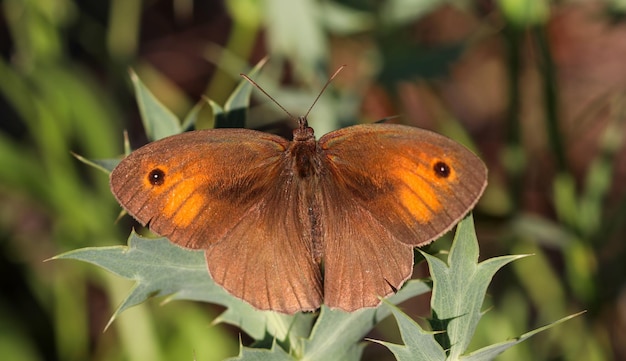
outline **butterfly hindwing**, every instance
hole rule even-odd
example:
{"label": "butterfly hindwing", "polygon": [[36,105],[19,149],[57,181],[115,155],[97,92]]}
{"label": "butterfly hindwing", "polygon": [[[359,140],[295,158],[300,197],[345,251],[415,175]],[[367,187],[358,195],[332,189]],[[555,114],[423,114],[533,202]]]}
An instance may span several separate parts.
{"label": "butterfly hindwing", "polygon": [[323,231],[324,303],[332,308],[339,308],[346,311],[352,311],[365,307],[373,307],[380,304],[380,298],[393,294],[411,275],[413,263],[413,252],[412,247],[403,243],[366,209],[362,207],[346,189],[339,188],[329,179],[322,188],[325,196],[321,203],[325,221],[321,225]]}
{"label": "butterfly hindwing", "polygon": [[316,310],[322,303],[322,279],[319,265],[315,259],[310,229],[311,225],[305,201],[301,197],[306,193],[301,191],[302,184],[293,181],[288,174],[265,174],[273,176],[276,186],[268,189],[261,202],[254,207],[224,236],[222,240],[209,248],[206,253],[207,263],[212,277],[232,294],[247,301],[257,308],[264,310],[272,310],[285,313]]}

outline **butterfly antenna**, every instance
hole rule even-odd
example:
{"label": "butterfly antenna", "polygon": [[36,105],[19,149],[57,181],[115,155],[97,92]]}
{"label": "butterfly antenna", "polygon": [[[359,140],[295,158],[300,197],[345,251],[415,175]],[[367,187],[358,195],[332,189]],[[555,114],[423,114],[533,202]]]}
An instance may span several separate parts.
{"label": "butterfly antenna", "polygon": [[[295,120],[296,118],[288,111],[277,101],[270,95],[258,84],[253,80],[245,74],[241,73],[240,76],[241,76],[259,90],[264,94],[281,109],[291,118]],[[328,80],[323,87],[308,110],[303,118],[307,118],[309,114],[325,90],[330,84],[333,80],[346,66],[345,64],[337,69]]]}
{"label": "butterfly antenna", "polygon": [[277,101],[270,95],[259,85],[253,80],[246,75],[242,73],[240,75],[250,83],[264,94],[281,109],[292,119],[297,120],[297,118],[295,117],[288,111]]}
{"label": "butterfly antenna", "polygon": [[309,114],[325,90],[330,84],[333,80],[346,66],[345,64],[339,67],[331,76],[325,84],[306,113],[304,117],[305,118],[307,118]]}

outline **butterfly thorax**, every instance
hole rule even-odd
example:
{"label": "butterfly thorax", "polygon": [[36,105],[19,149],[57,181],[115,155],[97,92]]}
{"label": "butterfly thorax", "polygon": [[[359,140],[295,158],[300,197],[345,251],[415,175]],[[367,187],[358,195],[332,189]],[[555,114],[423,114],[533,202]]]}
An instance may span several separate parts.
{"label": "butterfly thorax", "polygon": [[307,178],[319,173],[321,168],[319,154],[317,148],[318,144],[315,138],[314,131],[311,127],[308,127],[306,118],[302,117],[299,120],[299,128],[295,129],[293,133],[293,139],[288,150],[289,157],[291,157],[293,174],[301,178]]}

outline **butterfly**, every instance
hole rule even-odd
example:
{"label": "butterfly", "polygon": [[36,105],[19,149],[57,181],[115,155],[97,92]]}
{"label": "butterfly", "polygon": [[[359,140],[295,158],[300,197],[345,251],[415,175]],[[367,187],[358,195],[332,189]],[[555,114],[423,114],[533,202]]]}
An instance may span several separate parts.
{"label": "butterfly", "polygon": [[154,232],[185,248],[204,250],[209,273],[213,280],[230,293],[258,309],[289,313],[317,310],[322,304],[348,312],[379,305],[380,299],[396,292],[413,272],[413,248],[429,243],[448,231],[475,206],[487,184],[487,170],[483,162],[465,147],[439,134],[409,126],[389,124],[367,124],[348,127],[325,134],[318,141],[305,116],[298,118],[292,141],[276,135],[248,129],[217,129],[192,131],[159,140],[139,148],[123,159],[110,175],[111,191],[127,212]]}

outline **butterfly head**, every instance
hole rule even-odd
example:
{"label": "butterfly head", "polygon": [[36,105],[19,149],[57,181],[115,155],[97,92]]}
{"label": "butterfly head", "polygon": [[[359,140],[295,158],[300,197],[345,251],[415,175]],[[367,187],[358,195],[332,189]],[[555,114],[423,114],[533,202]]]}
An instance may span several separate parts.
{"label": "butterfly head", "polygon": [[293,132],[293,141],[300,142],[315,141],[314,129],[308,126],[308,122],[306,116],[298,117],[298,127]]}

